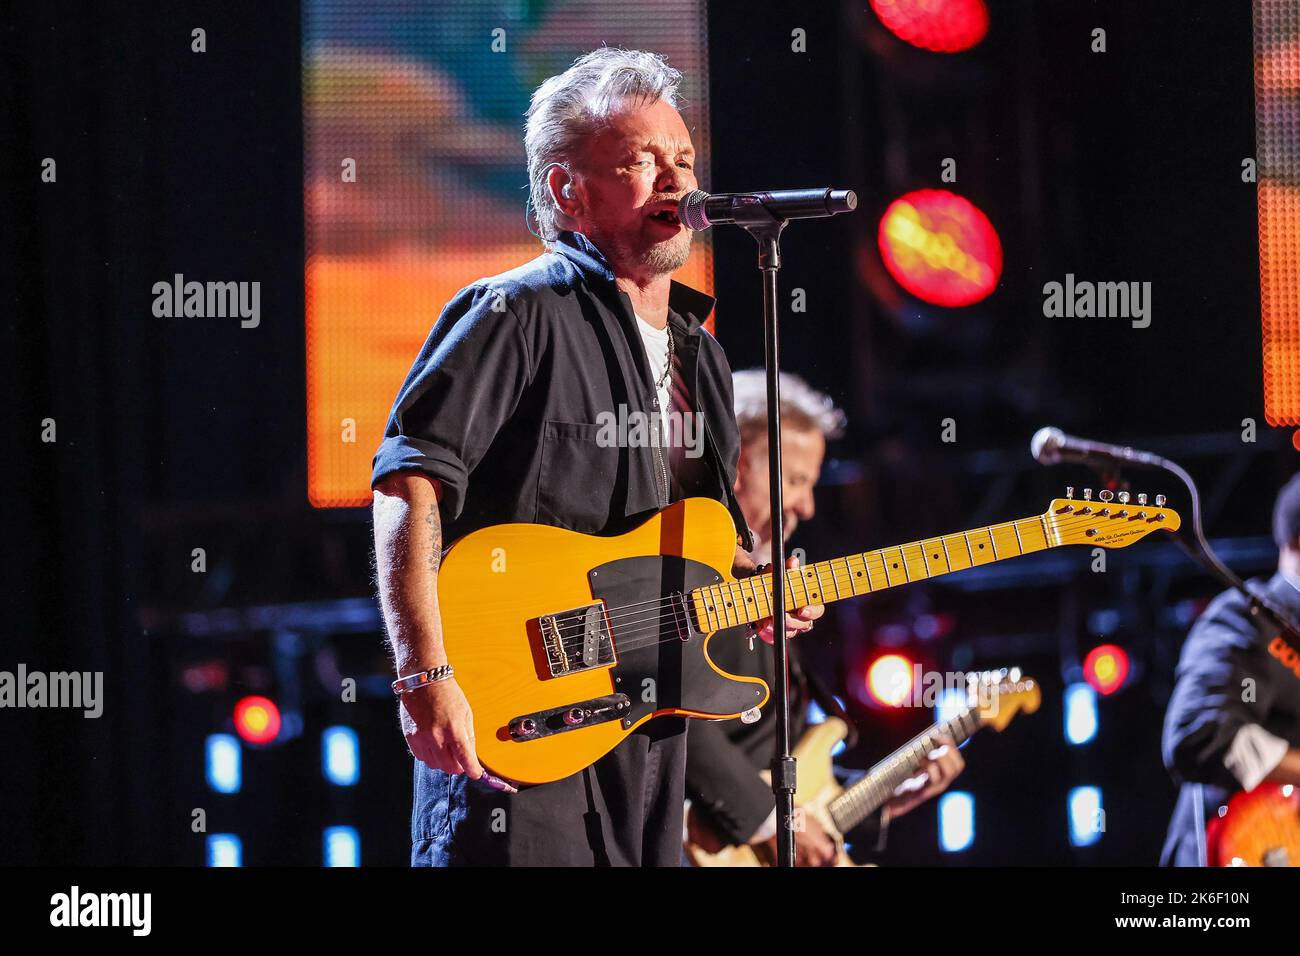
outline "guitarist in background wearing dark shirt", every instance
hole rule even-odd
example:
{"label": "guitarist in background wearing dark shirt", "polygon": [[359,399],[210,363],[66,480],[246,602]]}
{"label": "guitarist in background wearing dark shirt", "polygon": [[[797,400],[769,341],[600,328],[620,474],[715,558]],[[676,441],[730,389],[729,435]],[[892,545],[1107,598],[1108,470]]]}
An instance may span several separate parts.
{"label": "guitarist in background wearing dark shirt", "polygon": [[[1233,590],[1217,595],[1193,626],[1181,651],[1174,690],[1166,712],[1163,740],[1164,762],[1181,788],[1162,855],[1162,865],[1203,866],[1207,863],[1205,821],[1236,791],[1250,792],[1264,782],[1300,785],[1300,673],[1296,672],[1294,650],[1271,630],[1251,619],[1245,599]],[[1266,582],[1252,581],[1247,585],[1294,621],[1300,621],[1300,476],[1295,476],[1281,491],[1274,506],[1273,533],[1279,551],[1278,572]]]}
{"label": "guitarist in background wearing dark shirt", "polygon": [[[755,723],[691,721],[688,729],[687,794],[691,801],[687,819],[688,840],[711,854],[726,846],[774,844],[777,824],[772,789],[759,773],[770,765],[775,739],[775,718],[769,706]],[[795,375],[781,375],[784,531],[786,539],[815,513],[813,489],[820,473],[827,440],[838,436],[845,418],[829,397],[812,389]],[[733,375],[733,391],[741,445],[735,493],[756,542],[750,556],[760,564],[770,561],[772,544],[768,471],[766,381],[762,370],[746,370]],[[887,823],[946,789],[965,766],[957,747],[945,744],[932,752],[925,771],[901,787],[898,795],[854,834],[859,842],[881,846]],[[809,703],[815,701],[829,714],[840,708],[813,675],[801,668],[795,641],[790,644],[792,740],[796,742],[806,726]],[[732,641],[713,643],[711,653],[719,667],[733,674],[762,677],[770,686],[775,678],[774,662],[768,647]],[[828,865],[834,863],[837,847],[812,814],[804,815],[804,828],[795,832],[798,865]],[[759,634],[770,644],[770,628]]]}

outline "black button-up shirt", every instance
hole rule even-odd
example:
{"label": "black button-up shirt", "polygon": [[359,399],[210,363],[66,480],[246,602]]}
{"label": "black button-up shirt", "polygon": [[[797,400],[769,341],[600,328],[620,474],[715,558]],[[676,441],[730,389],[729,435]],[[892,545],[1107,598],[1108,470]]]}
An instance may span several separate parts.
{"label": "black button-up shirt", "polygon": [[[447,304],[401,388],[373,463],[372,484],[401,470],[418,470],[442,482],[441,509],[446,543],[484,526],[510,522],[536,522],[593,534],[621,534],[671,502],[662,469],[668,450],[643,443],[635,448],[601,439],[603,417],[625,410],[653,419],[653,381],[632,306],[599,250],[582,234],[564,232],[547,252],[523,266],[465,287]],[[748,550],[753,544],[733,491],[740,443],[734,416],[731,372],[720,345],[701,325],[713,307],[713,298],[673,282],[668,312],[688,391],[703,420],[705,467],[697,468],[686,495],[711,497],[728,505],[738,530],[738,542]]]}
{"label": "black button-up shirt", "polygon": [[[1192,627],[1180,653],[1175,686],[1166,711],[1162,747],[1165,763],[1181,787],[1162,854],[1162,865],[1200,866],[1206,820],[1242,786],[1224,762],[1238,733],[1248,724],[1257,725],[1295,748],[1300,747],[1300,673],[1269,648],[1277,632],[1250,615],[1245,597],[1232,589],[1215,598]],[[1300,617],[1300,593],[1280,572],[1266,582],[1252,580],[1248,586],[1294,620]]]}

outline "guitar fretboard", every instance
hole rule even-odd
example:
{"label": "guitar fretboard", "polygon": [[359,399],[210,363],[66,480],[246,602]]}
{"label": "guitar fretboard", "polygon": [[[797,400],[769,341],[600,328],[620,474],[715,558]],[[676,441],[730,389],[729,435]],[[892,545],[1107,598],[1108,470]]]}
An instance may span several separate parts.
{"label": "guitar fretboard", "polygon": [[[1042,550],[1058,545],[1045,517],[1041,515],[868,552],[823,561],[786,571],[784,588],[786,611],[815,604],[824,604]],[[772,617],[773,574],[769,573],[698,588],[691,592],[694,613],[701,631],[714,631]]]}
{"label": "guitar fretboard", "polygon": [[859,824],[887,802],[902,783],[917,772],[940,738],[948,738],[959,746],[983,726],[978,715],[970,709],[965,709],[955,717],[935,724],[870,769],[865,777],[847,789],[828,804],[828,811],[838,831],[843,835]]}

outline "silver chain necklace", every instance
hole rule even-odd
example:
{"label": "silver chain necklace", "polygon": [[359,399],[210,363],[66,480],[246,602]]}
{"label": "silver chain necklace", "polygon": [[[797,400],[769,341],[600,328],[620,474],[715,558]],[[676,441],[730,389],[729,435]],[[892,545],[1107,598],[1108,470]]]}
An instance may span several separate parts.
{"label": "silver chain necklace", "polygon": [[674,339],[671,327],[671,321],[666,326],[668,346],[666,364],[664,371],[655,385],[655,401],[658,402],[658,396],[659,392],[664,386],[671,374],[672,368],[672,362],[674,354]]}

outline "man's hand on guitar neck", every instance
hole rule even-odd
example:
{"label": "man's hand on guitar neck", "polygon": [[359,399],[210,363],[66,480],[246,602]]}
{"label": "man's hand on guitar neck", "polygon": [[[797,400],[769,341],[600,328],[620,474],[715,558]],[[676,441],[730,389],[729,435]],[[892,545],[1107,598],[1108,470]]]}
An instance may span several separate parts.
{"label": "man's hand on guitar neck", "polygon": [[[825,612],[825,606],[821,603],[786,612],[786,634],[788,639],[811,630],[814,624]],[[733,575],[738,578],[750,577],[760,570],[744,551],[738,547],[733,567]],[[773,622],[770,617],[758,622],[756,635],[767,644],[772,644],[774,640]],[[787,569],[793,569],[800,566],[797,558],[791,555],[786,562]]]}
{"label": "man's hand on guitar neck", "polygon": [[922,803],[943,792],[964,769],[965,763],[960,751],[951,740],[943,739],[929,754],[923,771],[906,781],[899,787],[894,796],[884,807],[884,823],[902,816]]}

